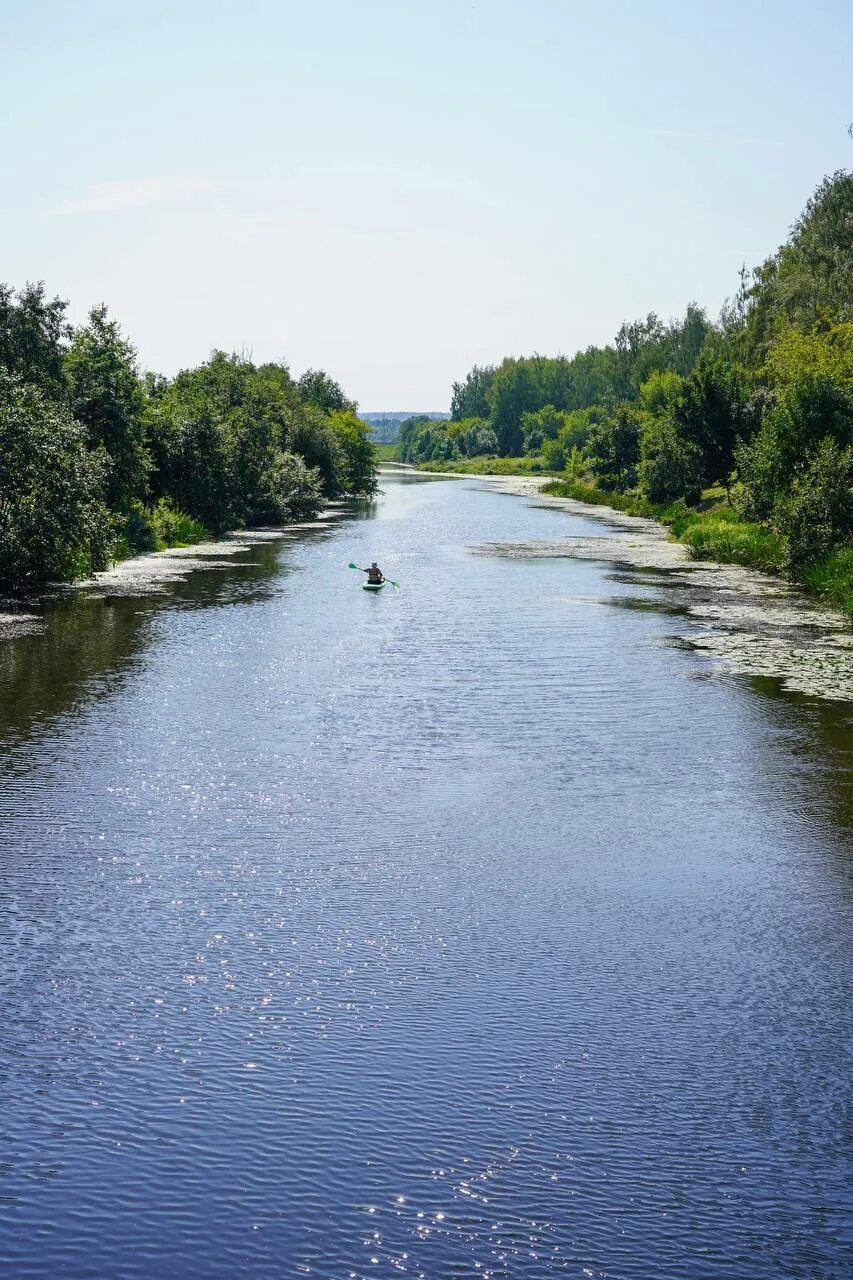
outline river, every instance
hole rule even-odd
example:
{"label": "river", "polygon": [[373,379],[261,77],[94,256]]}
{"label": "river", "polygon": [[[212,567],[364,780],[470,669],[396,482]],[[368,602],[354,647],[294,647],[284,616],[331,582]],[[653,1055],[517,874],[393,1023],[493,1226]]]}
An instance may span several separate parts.
{"label": "river", "polygon": [[[343,511],[337,521],[251,546],[152,592],[83,591],[49,600],[37,627],[0,645],[0,968],[0,1273],[11,1278],[235,1280],[574,1276],[628,1280],[841,1280],[851,1259],[844,1212],[849,1150],[851,705],[780,692],[777,684],[726,673],[683,643],[689,621],[667,605],[661,586],[598,561],[482,554],[488,544],[603,533],[601,523],[467,481],[386,475],[379,501]],[[371,596],[346,564],[375,558],[402,585]]]}

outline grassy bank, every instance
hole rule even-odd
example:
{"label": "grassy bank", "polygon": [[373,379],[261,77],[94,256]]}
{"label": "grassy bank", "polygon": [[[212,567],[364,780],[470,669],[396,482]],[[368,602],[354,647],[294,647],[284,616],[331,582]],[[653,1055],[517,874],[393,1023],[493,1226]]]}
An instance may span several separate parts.
{"label": "grassy bank", "polygon": [[393,443],[375,443],[374,446],[376,452],[378,463],[398,461],[397,454],[397,446]]}
{"label": "grassy bank", "polygon": [[[604,491],[583,481],[553,480],[543,485],[543,493],[569,498],[594,505],[607,505],[629,514],[657,519],[670,528],[673,537],[687,546],[695,559],[737,564],[785,575],[787,547],[783,538],[765,525],[745,520],[715,494],[708,496],[698,509],[689,508],[680,500],[668,506],[657,505],[635,495]],[[843,611],[853,620],[853,548],[841,548],[809,566],[793,579],[801,587]]]}

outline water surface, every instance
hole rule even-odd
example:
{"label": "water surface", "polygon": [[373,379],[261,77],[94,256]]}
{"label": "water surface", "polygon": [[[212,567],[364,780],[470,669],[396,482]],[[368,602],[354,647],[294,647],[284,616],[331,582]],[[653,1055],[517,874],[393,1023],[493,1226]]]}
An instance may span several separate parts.
{"label": "water surface", "polygon": [[[664,587],[589,561],[470,555],[472,545],[602,531],[600,525],[466,482],[385,477],[381,500],[328,527],[250,549],[229,566],[196,573],[158,597],[64,598],[48,604],[45,631],[0,645],[0,970],[0,1268],[11,1277],[86,1280],[416,1277],[608,1277],[620,1280],[841,1280],[850,1264],[843,1214],[848,1142],[851,707],[778,694],[772,685],[723,675],[679,643],[690,622],[667,609]],[[377,560],[404,590],[363,593],[347,562]]]}

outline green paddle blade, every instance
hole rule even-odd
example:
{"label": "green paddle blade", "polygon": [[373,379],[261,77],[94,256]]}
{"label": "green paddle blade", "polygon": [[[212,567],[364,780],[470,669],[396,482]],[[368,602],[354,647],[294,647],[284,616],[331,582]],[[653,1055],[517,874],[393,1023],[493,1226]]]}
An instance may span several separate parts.
{"label": "green paddle blade", "polygon": [[354,563],[350,562],[348,566],[349,568],[354,569],[359,569],[360,567]]}

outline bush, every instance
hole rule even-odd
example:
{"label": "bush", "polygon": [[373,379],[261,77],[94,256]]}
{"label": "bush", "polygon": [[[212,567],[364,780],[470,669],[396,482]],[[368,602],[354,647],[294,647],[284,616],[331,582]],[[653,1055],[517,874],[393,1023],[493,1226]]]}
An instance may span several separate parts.
{"label": "bush", "polygon": [[182,511],[170,499],[162,499],[147,513],[157,549],[190,545],[203,541],[209,535],[202,524]]}

